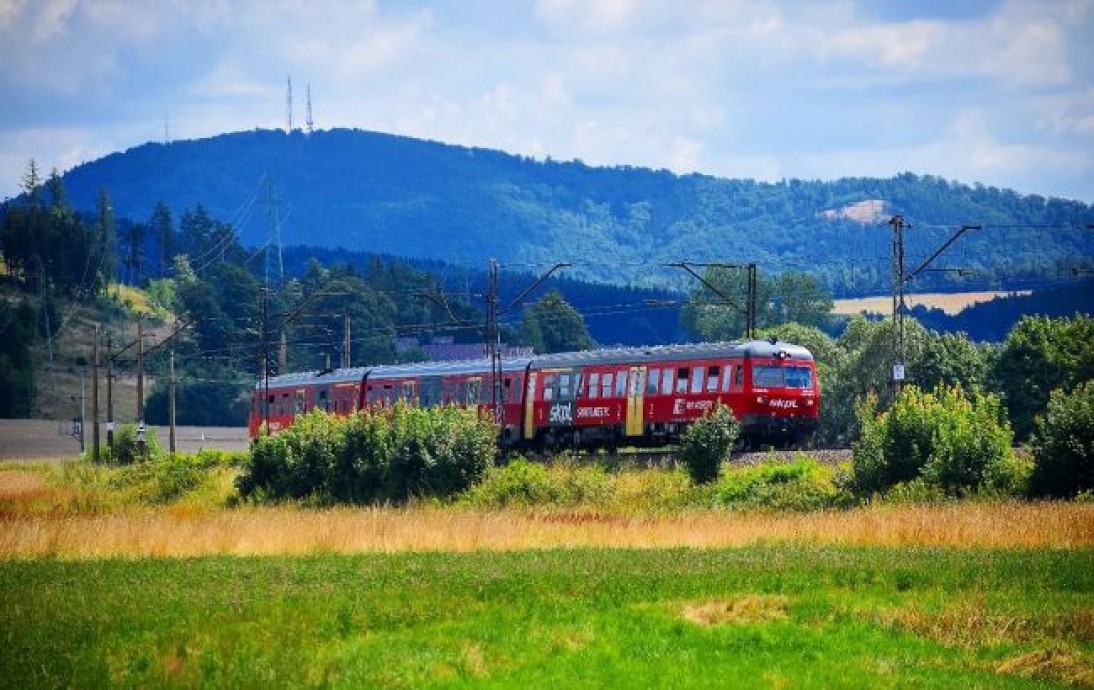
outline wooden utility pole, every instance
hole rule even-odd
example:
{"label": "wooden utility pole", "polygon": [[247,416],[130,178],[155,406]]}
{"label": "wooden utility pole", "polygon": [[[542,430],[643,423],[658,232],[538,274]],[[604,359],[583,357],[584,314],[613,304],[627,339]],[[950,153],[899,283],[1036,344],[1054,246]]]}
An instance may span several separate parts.
{"label": "wooden utility pole", "polygon": [[135,420],[139,425],[143,420],[144,391],[143,388],[143,357],[144,353],[143,338],[143,315],[139,315],[137,322],[137,337],[136,344],[137,348],[136,361],[136,416]]}
{"label": "wooden utility pole", "polygon": [[895,214],[889,221],[893,233],[892,240],[892,309],[893,315],[892,354],[893,358],[892,367],[892,380],[895,390],[899,392],[904,379],[905,350],[904,345],[904,316],[905,310],[904,287],[906,281],[904,267],[904,217]]}
{"label": "wooden utility pole", "polygon": [[283,327],[280,331],[280,338],[278,356],[278,374],[284,374],[287,370],[287,335],[285,330]]}
{"label": "wooden utility pole", "polygon": [[349,314],[344,314],[344,336],[342,360],[342,367],[347,368],[351,366],[351,329],[351,324]]}
{"label": "wooden utility pole", "polygon": [[95,324],[94,334],[92,364],[93,373],[92,382],[92,420],[93,430],[92,437],[93,441],[92,448],[92,462],[98,462],[100,458],[99,400],[99,352],[100,324]]}
{"label": "wooden utility pole", "polygon": [[108,452],[112,459],[113,455],[114,420],[113,415],[113,395],[112,397],[114,375],[113,370],[112,333],[107,340],[107,416],[107,436],[106,434]]}
{"label": "wooden utility pole", "polygon": [[169,450],[172,455],[176,450],[176,389],[175,366],[175,355],[173,347],[169,353]]}

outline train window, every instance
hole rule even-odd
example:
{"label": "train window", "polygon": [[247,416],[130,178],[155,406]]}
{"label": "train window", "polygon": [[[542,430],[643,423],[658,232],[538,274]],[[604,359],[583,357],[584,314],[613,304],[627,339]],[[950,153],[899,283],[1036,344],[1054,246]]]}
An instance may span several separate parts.
{"label": "train window", "polygon": [[412,402],[414,398],[414,383],[410,381],[402,382],[401,398],[408,402]]}
{"label": "train window", "polygon": [[571,374],[567,373],[559,374],[559,400],[563,401],[567,401],[571,399]]}
{"label": "train window", "polygon": [[478,404],[482,399],[482,379],[478,378],[473,378],[468,380],[467,385],[467,394],[465,400],[465,404]]}
{"label": "train window", "polygon": [[786,386],[790,388],[808,389],[812,388],[812,378],[811,371],[808,367],[802,366],[791,366],[785,368],[785,372]]}
{"label": "train window", "polygon": [[701,393],[703,389],[703,366],[693,367],[691,381],[691,393]]}
{"label": "train window", "polygon": [[677,369],[676,393],[686,393],[687,391],[689,376],[689,369],[685,367]]}
{"label": "train window", "polygon": [[660,370],[655,368],[649,370],[646,390],[647,394],[656,394],[658,391]]}
{"label": "train window", "polygon": [[299,390],[296,394],[296,414],[302,414],[305,410],[305,394],[303,390]]}
{"label": "train window", "polygon": [[744,369],[744,365],[737,365],[735,370],[734,385],[734,390],[741,390],[743,387]]}
{"label": "train window", "polygon": [[549,374],[543,377],[543,400],[550,401],[554,399],[555,395],[556,376],[552,374]]}
{"label": "train window", "polygon": [[590,373],[589,378],[589,398],[595,399],[599,397],[599,393],[600,373]]}
{"label": "train window", "polygon": [[624,397],[627,393],[627,376],[625,372],[617,372],[616,377],[615,393],[616,397]]}
{"label": "train window", "polygon": [[774,366],[757,365],[753,367],[753,388],[761,388],[784,387],[783,367]]}
{"label": "train window", "polygon": [[707,392],[717,392],[718,388],[720,369],[718,366],[709,366],[707,369],[707,384],[706,388]]}
{"label": "train window", "polygon": [[661,395],[668,395],[672,393],[673,389],[673,370],[669,369],[665,369],[662,373],[661,390]]}
{"label": "train window", "polygon": [[732,369],[732,365],[728,365],[724,367],[722,375],[721,391],[724,393],[728,393],[730,389]]}
{"label": "train window", "polygon": [[611,396],[613,380],[613,374],[609,372],[602,375],[601,386],[602,397],[606,398]]}

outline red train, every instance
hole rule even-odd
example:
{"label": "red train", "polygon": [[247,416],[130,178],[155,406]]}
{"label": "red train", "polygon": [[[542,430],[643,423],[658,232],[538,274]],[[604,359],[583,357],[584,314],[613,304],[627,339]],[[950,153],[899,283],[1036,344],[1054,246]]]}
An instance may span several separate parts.
{"label": "red train", "polygon": [[[756,340],[742,343],[720,343],[598,350],[547,355],[503,361],[501,387],[501,442],[504,447],[545,449],[569,447],[657,446],[677,442],[683,430],[719,402],[730,407],[741,424],[745,443],[794,444],[812,432],[818,424],[820,396],[814,359],[808,349],[784,342]],[[489,359],[471,361],[388,365],[276,376],[256,385],[249,426],[252,439],[265,421],[273,433],[290,425],[295,417],[317,407],[346,416],[365,406],[402,400],[421,405],[453,404],[491,407],[493,380]]]}

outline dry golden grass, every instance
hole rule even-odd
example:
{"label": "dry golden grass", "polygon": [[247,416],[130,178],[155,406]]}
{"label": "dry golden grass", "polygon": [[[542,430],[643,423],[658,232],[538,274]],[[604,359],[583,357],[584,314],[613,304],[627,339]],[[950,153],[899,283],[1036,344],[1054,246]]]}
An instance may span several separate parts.
{"label": "dry golden grass", "polygon": [[782,596],[751,595],[730,599],[687,603],[682,606],[681,616],[686,620],[703,627],[737,623],[742,624],[787,619],[787,608],[790,602],[789,598]]}
{"label": "dry golden grass", "polygon": [[[1008,503],[880,507],[867,507],[851,511],[802,514],[737,514],[713,512],[663,517],[635,517],[557,512],[491,512],[429,507],[304,509],[284,507],[213,510],[180,506],[157,509],[137,509],[101,514],[19,512],[9,503],[0,503],[0,558],[184,557],[206,555],[251,555],[418,551],[458,551],[580,547],[631,548],[718,548],[777,542],[842,545],[1073,548],[1094,546],[1094,505],[1059,503]],[[23,496],[35,496],[36,488],[23,484]]]}
{"label": "dry golden grass", "polygon": [[[905,301],[909,308],[920,305],[930,308],[939,308],[948,314],[953,315],[974,304],[989,301],[999,296],[1030,294],[1027,291],[991,291],[956,293],[932,293],[910,294],[905,296]],[[888,314],[892,308],[892,296],[885,295],[865,298],[835,300],[833,313],[851,315],[863,312]]]}
{"label": "dry golden grass", "polygon": [[1010,659],[998,665],[994,669],[997,673],[1052,681],[1078,687],[1094,688],[1094,667],[1075,652],[1067,649],[1053,648],[1026,653]]}

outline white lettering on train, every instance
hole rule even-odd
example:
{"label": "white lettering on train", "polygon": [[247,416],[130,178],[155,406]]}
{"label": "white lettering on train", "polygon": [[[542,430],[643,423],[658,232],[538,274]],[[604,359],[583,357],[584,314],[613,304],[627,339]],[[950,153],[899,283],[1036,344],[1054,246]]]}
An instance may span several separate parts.
{"label": "white lettering on train", "polygon": [[784,409],[793,409],[798,407],[797,400],[775,399],[769,401],[769,407]]}
{"label": "white lettering on train", "polygon": [[602,418],[610,416],[610,408],[602,406],[600,407],[579,407],[577,411],[577,416],[579,419],[588,418]]}
{"label": "white lettering on train", "polygon": [[572,407],[568,404],[555,404],[551,406],[549,414],[549,423],[568,423],[572,422]]}

